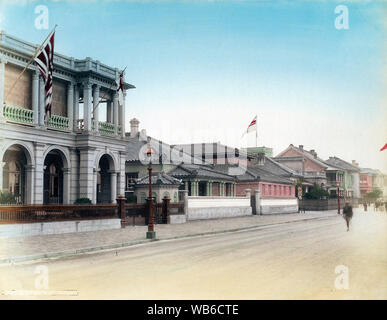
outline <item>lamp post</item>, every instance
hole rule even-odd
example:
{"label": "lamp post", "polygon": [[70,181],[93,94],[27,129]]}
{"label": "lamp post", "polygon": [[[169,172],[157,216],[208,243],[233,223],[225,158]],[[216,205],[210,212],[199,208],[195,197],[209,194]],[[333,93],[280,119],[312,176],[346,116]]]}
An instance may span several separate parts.
{"label": "lamp post", "polygon": [[338,207],[338,212],[336,213],[340,214],[340,180],[336,180],[337,186],[337,191]]}
{"label": "lamp post", "polygon": [[149,160],[148,170],[149,182],[149,186],[148,205],[149,211],[148,230],[145,237],[148,239],[154,239],[156,238],[156,234],[154,230],[154,221],[152,209],[153,204],[152,195],[152,166],[151,168],[152,162],[151,163],[152,157],[152,155],[154,152],[150,146],[147,149],[146,154]]}

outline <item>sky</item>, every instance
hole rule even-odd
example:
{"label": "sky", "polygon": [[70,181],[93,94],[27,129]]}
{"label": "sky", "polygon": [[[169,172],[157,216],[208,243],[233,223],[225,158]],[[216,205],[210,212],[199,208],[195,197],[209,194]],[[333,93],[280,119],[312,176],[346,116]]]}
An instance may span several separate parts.
{"label": "sky", "polygon": [[[219,141],[234,147],[256,146],[255,132],[242,136],[254,116],[258,116],[258,146],[273,147],[275,156],[290,144],[303,145],[307,150],[315,149],[319,157],[337,156],[347,161],[356,160],[361,166],[379,169],[387,173],[387,151],[378,151],[387,141],[387,66],[387,1],[321,1],[261,0],[135,1],[56,1],[0,0],[0,28],[19,38],[37,44],[43,40],[56,23],[55,52],[80,59],[90,57],[105,64],[122,69],[126,67],[125,80],[137,87],[128,92],[126,100],[126,127],[129,131],[129,120],[135,116],[140,122],[140,129],[147,129],[147,134],[171,144]],[[45,5],[48,9],[49,29],[36,29],[37,5]],[[334,22],[342,13],[335,13],[335,7],[345,5],[348,10],[348,29],[337,29]]]}

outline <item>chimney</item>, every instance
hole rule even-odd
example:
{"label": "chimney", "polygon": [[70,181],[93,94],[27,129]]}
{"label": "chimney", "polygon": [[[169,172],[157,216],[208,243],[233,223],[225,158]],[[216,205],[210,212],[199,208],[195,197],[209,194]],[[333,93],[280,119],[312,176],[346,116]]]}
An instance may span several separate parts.
{"label": "chimney", "polygon": [[130,120],[130,135],[131,137],[135,137],[137,135],[139,127],[139,120],[138,120],[135,118],[134,118]]}
{"label": "chimney", "polygon": [[357,160],[352,160],[352,164],[356,166],[360,166],[359,165],[356,161]]}
{"label": "chimney", "polygon": [[317,159],[317,154],[314,149],[311,149],[310,152],[314,157],[315,158]]}
{"label": "chimney", "polygon": [[299,148],[302,152],[303,150],[303,145],[299,145]]}
{"label": "chimney", "polygon": [[141,136],[146,137],[147,137],[146,129],[142,129],[141,132]]}

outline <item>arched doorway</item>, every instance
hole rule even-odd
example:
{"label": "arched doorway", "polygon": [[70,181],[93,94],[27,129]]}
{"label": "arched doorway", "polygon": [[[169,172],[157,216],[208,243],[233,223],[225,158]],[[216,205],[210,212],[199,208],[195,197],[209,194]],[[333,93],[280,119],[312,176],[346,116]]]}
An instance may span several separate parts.
{"label": "arched doorway", "polygon": [[28,202],[27,195],[28,191],[27,180],[27,171],[26,169],[29,163],[27,156],[28,152],[22,146],[16,145],[12,145],[5,152],[2,160],[3,162],[2,182],[0,188],[3,192],[9,194],[10,204],[24,204]]}
{"label": "arched doorway", "polygon": [[63,173],[63,163],[62,154],[57,150],[51,150],[46,156],[44,162],[44,184],[43,193],[44,191],[43,200],[44,204],[63,204],[63,189],[64,184]]}
{"label": "arched doorway", "polygon": [[113,160],[111,156],[105,153],[100,159],[98,163],[97,176],[97,203],[110,203],[114,202],[116,190],[117,178],[117,174],[115,173]]}

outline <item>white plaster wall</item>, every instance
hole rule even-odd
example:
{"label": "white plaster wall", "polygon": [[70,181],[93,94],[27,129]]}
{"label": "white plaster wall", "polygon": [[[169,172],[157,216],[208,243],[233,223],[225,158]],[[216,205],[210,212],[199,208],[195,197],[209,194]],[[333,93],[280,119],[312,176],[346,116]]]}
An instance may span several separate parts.
{"label": "white plaster wall", "polygon": [[281,205],[285,206],[290,205],[288,206],[298,205],[298,203],[297,198],[285,199],[276,199],[272,198],[274,199],[261,199],[261,206],[277,206]]}
{"label": "white plaster wall", "polygon": [[54,222],[37,223],[15,224],[8,224],[0,225],[0,238],[19,237],[40,235],[57,234],[103,230],[112,229],[121,229],[121,219],[97,219],[95,220],[66,221]]}
{"label": "white plaster wall", "polygon": [[188,209],[193,208],[209,208],[230,207],[250,207],[250,198],[240,197],[188,197]]}

